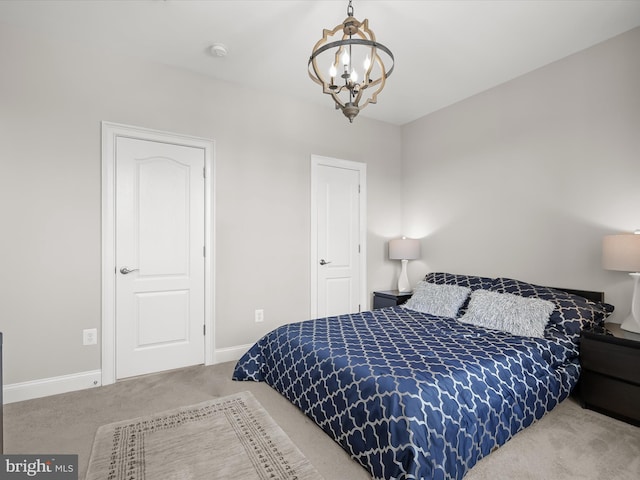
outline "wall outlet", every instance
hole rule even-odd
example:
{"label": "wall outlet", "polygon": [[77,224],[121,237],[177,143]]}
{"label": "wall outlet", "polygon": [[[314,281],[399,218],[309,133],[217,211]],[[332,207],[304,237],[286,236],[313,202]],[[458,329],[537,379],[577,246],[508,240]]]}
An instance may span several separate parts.
{"label": "wall outlet", "polygon": [[98,329],[95,328],[91,329],[84,329],[83,332],[83,345],[96,345],[97,343],[97,330]]}
{"label": "wall outlet", "polygon": [[256,323],[263,322],[264,320],[264,310],[262,309],[256,309],[255,312],[255,321]]}

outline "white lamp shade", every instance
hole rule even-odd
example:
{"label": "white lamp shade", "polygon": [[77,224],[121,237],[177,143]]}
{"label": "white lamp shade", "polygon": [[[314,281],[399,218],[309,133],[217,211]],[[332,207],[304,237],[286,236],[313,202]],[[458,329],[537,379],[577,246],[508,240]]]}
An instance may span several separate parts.
{"label": "white lamp shade", "polygon": [[389,259],[396,260],[409,260],[418,259],[420,256],[420,242],[416,239],[403,238],[400,239],[389,240]]}
{"label": "white lamp shade", "polygon": [[620,234],[618,235],[609,235],[604,237],[603,244],[602,264],[604,269],[631,272],[640,272],[640,234]]}

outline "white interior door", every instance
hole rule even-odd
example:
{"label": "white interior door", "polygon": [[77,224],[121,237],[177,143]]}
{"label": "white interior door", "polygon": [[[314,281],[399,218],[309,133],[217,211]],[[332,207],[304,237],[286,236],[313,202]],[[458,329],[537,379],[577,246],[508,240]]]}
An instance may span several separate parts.
{"label": "white interior door", "polygon": [[205,229],[205,187],[204,178],[205,154],[202,148],[118,136],[116,147],[116,260],[116,321],[116,379],[203,363],[204,359],[204,347],[205,265],[204,261]]}
{"label": "white interior door", "polygon": [[365,179],[364,164],[320,157],[313,157],[312,180],[314,201],[312,201],[312,222],[314,226],[312,253],[312,271],[315,278],[312,282],[312,299],[312,316],[322,317],[357,312],[362,310],[365,279],[364,256],[365,219],[363,186]]}

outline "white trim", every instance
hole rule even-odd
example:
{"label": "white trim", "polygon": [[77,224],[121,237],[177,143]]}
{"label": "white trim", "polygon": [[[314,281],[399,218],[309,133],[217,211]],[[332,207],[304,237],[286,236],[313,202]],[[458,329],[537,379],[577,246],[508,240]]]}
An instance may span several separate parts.
{"label": "white trim", "polygon": [[236,361],[240,359],[254,344],[246,344],[232,347],[220,348],[215,350],[216,363],[222,363],[232,361]]}
{"label": "white trim", "polygon": [[311,155],[311,210],[310,214],[311,222],[311,236],[310,269],[311,274],[310,285],[310,318],[316,318],[318,309],[317,302],[317,272],[318,268],[317,257],[317,233],[317,170],[320,165],[359,171],[360,185],[359,209],[360,243],[360,270],[359,301],[362,311],[368,310],[367,275],[367,194],[366,163],[363,163],[315,155]]}
{"label": "white trim", "polygon": [[215,274],[216,244],[214,240],[216,237],[215,233],[216,229],[215,217],[216,207],[216,196],[214,195],[215,181],[217,177],[215,158],[215,141],[211,140],[207,140],[208,146],[205,150],[205,169],[206,173],[205,186],[205,247],[206,251],[205,266],[205,311],[204,309],[206,330],[205,341],[205,365],[211,365],[215,363],[215,350],[216,328],[214,303],[215,295]]}
{"label": "white trim", "polygon": [[202,148],[205,152],[205,169],[206,173],[205,188],[205,307],[204,312],[206,333],[204,362],[207,366],[215,363],[214,347],[215,337],[215,274],[213,266],[215,265],[215,198],[213,194],[215,183],[215,144],[213,140],[103,121],[102,126],[102,333],[102,384],[107,385],[116,382],[115,360],[115,251],[115,173],[116,139],[120,136],[131,138],[172,143],[197,148]]}
{"label": "white trim", "polygon": [[7,404],[42,397],[97,387],[101,385],[101,370],[94,370],[85,372],[18,383],[5,385],[3,389],[3,403]]}
{"label": "white trim", "polygon": [[[101,386],[103,374],[101,370],[94,370],[85,372],[18,383],[5,385],[3,389],[3,403],[8,404],[38,398],[92,388]],[[228,347],[215,350],[214,357],[217,363],[221,363],[235,361],[239,360],[254,344],[246,344],[232,347]],[[207,366],[214,363],[207,362]]]}

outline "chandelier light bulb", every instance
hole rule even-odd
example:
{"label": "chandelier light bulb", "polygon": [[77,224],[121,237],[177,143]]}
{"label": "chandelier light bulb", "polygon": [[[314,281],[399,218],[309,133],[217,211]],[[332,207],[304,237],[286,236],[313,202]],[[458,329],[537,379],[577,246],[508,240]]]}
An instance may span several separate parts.
{"label": "chandelier light bulb", "polygon": [[371,65],[371,59],[369,55],[367,55],[364,62],[364,67],[365,71],[369,70],[369,68]]}
{"label": "chandelier light bulb", "polygon": [[335,65],[336,64],[332,64],[329,70],[329,74],[332,79],[337,75],[337,69]]}
{"label": "chandelier light bulb", "polygon": [[350,60],[349,55],[346,49],[344,49],[342,56],[342,62],[344,66],[348,66]]}
{"label": "chandelier light bulb", "polygon": [[358,75],[356,70],[355,69],[351,72],[350,79],[351,81],[355,83],[357,83],[358,79]]}

